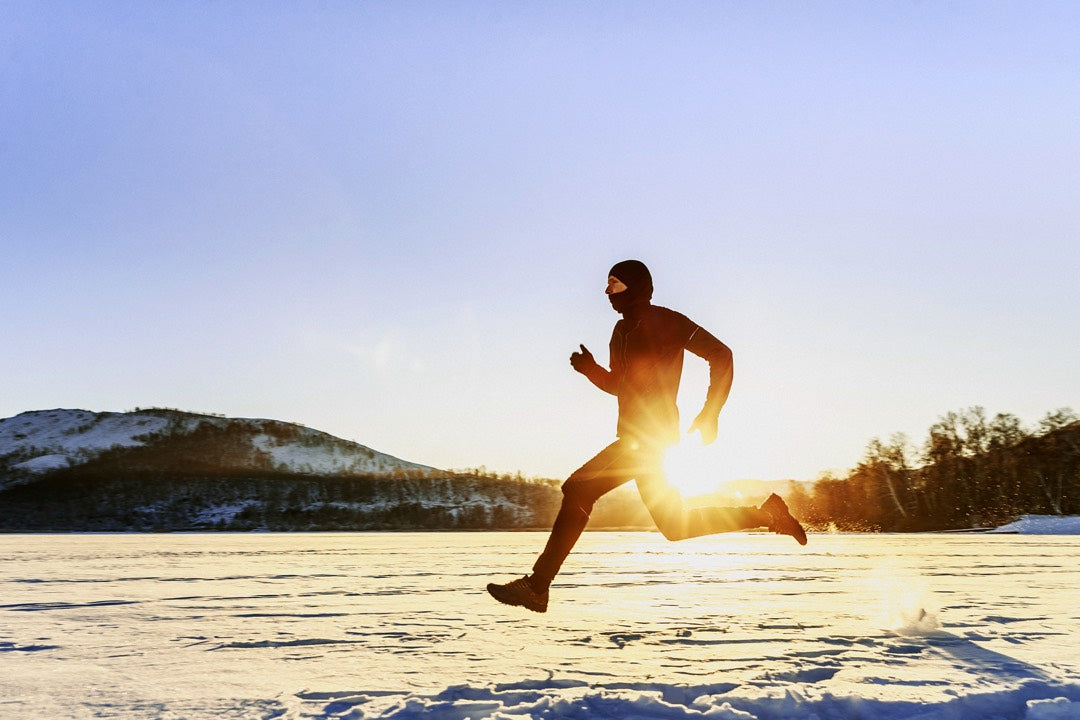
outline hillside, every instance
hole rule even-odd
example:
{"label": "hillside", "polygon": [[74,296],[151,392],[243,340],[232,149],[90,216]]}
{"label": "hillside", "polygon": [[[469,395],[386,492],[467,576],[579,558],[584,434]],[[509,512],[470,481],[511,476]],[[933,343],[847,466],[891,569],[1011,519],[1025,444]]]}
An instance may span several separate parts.
{"label": "hillside", "polygon": [[273,420],[228,418],[160,409],[111,414],[61,409],[28,412],[0,421],[0,531],[354,530],[381,529],[528,527],[548,524],[556,508],[558,491],[549,483],[450,473],[381,453],[365,446],[298,425]]}
{"label": "hillside", "polygon": [[295,424],[259,419],[236,419],[159,409],[120,413],[57,409],[25,413],[0,421],[0,488],[29,481],[48,472],[88,465],[107,457],[120,469],[259,471],[319,475],[383,474],[435,470],[429,467],[380,453],[364,446]]}

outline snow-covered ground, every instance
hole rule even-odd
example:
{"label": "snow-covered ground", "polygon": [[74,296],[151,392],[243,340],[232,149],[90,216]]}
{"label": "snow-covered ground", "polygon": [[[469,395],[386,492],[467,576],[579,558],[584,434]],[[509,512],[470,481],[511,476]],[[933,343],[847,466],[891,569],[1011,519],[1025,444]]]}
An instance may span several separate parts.
{"label": "snow-covered ground", "polygon": [[998,527],[988,532],[995,533],[1008,533],[1054,535],[1080,535],[1080,516],[1070,516],[1066,517],[1037,515],[1025,515],[1013,522]]}
{"label": "snow-covered ground", "polygon": [[508,579],[526,570],[546,537],[540,533],[339,534],[0,536],[0,718],[57,718],[719,718],[729,720],[934,720],[1055,720],[1080,718],[1079,538],[1048,535],[812,535],[808,547],[768,534],[732,534],[671,544],[652,533],[586,533],[553,590],[550,612],[543,616],[496,604],[482,590],[490,578]]}

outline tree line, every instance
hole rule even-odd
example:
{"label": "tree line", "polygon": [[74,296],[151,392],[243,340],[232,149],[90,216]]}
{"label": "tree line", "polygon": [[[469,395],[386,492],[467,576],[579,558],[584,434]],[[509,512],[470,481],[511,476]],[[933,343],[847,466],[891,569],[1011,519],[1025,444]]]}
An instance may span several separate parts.
{"label": "tree line", "polygon": [[36,481],[0,490],[0,532],[136,531],[141,532],[198,531],[338,531],[531,528],[550,524],[557,509],[558,488],[544,482],[520,482],[496,476],[432,475],[416,472],[401,472],[389,475],[314,476],[270,471],[250,472],[227,468],[159,469],[115,469],[105,462],[56,471]]}
{"label": "tree line", "polygon": [[942,416],[930,428],[926,439],[917,447],[902,433],[893,434],[888,441],[871,439],[861,462],[844,476],[825,474],[808,490],[794,485],[788,503],[809,525],[847,530],[914,531],[977,528],[1004,524],[1023,514],[1080,515],[1080,418],[1068,407],[1049,412],[1034,429],[1026,429],[1015,415],[1003,412],[989,418],[984,408],[977,406]]}
{"label": "tree line", "polygon": [[[398,472],[391,475],[361,474],[322,476],[243,467],[251,458],[251,445],[232,441],[221,429],[209,428],[184,442],[166,447],[117,448],[84,465],[58,470],[0,490],[0,532],[262,530],[549,529],[561,502],[560,481],[492,473],[483,468],[448,473]],[[987,415],[983,408],[975,407],[940,417],[919,447],[902,434],[871,441],[858,465],[844,475],[825,474],[809,487],[793,482],[785,496],[794,513],[812,527],[864,531],[921,531],[996,526],[1024,514],[1080,515],[1080,420],[1070,408],[1049,412],[1035,428],[1027,430],[1013,414]],[[589,528],[648,528],[653,524],[631,483],[598,501]]]}

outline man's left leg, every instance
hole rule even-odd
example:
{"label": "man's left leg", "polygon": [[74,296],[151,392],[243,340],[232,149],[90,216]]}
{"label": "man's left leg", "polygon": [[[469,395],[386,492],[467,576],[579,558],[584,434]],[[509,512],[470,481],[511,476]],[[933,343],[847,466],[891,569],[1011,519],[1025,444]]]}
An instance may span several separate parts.
{"label": "man's left leg", "polygon": [[666,480],[661,469],[657,467],[655,471],[637,479],[638,490],[658,529],[669,540],[676,541],[705,535],[763,527],[767,527],[774,532],[793,536],[800,544],[806,545],[806,536],[801,526],[790,514],[782,499],[774,494],[759,508],[749,506],[741,507],[687,507],[680,492]]}

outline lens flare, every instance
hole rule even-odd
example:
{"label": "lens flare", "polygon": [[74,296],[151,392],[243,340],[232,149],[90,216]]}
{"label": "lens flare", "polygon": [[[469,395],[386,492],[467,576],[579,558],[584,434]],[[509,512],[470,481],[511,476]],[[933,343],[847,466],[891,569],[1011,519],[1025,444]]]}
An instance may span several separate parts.
{"label": "lens flare", "polygon": [[702,495],[718,491],[722,482],[717,469],[715,455],[692,438],[684,441],[668,449],[665,455],[663,466],[668,481],[686,496]]}

